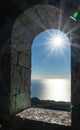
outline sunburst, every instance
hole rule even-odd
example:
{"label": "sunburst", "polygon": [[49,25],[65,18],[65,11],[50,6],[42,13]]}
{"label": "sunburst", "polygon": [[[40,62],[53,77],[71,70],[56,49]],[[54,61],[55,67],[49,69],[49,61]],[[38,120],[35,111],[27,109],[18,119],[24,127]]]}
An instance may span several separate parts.
{"label": "sunburst", "polygon": [[49,31],[48,29],[49,37],[48,36],[47,41],[46,45],[47,43],[47,47],[49,50],[49,54],[56,53],[61,54],[62,53],[63,55],[67,45],[70,45],[70,43],[69,39],[67,35],[61,31],[56,29],[52,29],[52,31]]}

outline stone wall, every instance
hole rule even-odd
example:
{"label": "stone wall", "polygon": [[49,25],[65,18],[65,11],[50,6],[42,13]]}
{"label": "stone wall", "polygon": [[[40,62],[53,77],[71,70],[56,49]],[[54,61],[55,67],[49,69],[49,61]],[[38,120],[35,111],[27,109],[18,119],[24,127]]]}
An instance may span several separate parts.
{"label": "stone wall", "polygon": [[[13,113],[18,112],[22,110],[28,108],[26,107],[30,107],[30,85],[31,81],[30,83],[31,66],[31,61],[30,57],[31,53],[30,50],[26,49],[28,50],[24,50],[21,45],[21,49],[16,47],[16,48],[14,47],[15,45],[14,43],[13,47],[11,45],[11,82],[10,97],[10,113]],[[16,40],[16,44],[18,45],[19,44]]]}
{"label": "stone wall", "polygon": [[71,53],[72,51],[71,60],[71,93],[72,107],[72,124],[73,130],[77,129],[79,130],[80,128],[80,121],[79,123],[80,117],[80,35],[75,33],[72,34],[72,40],[71,38],[72,42]]}
{"label": "stone wall", "polygon": [[[77,24],[72,21],[61,11],[55,7],[47,5],[38,5],[29,9],[29,5],[27,4],[22,8],[22,5],[17,0],[15,5],[19,4],[18,5],[18,10],[15,10],[15,7],[12,13],[9,12],[10,17],[9,15],[8,19],[6,16],[6,22],[5,22],[4,16],[1,21],[5,23],[0,23],[1,31],[0,29],[1,34],[0,55],[0,103],[0,111],[7,112],[11,113],[9,114],[15,113],[24,109],[30,107],[30,90],[31,70],[31,48],[33,40],[37,34],[38,34],[46,29],[54,28],[53,29],[57,28],[61,29],[61,31],[66,23],[66,29],[63,31],[66,32],[71,31],[72,28],[74,28],[73,31],[78,28],[77,32],[80,32],[80,27],[79,24],[76,29],[76,25]],[[73,104],[72,113],[72,123],[73,127],[78,129],[78,126],[80,129],[80,122],[79,124],[80,114],[80,86],[79,88],[80,80],[80,52],[80,44],[79,46],[80,40],[79,35],[80,33],[78,35],[75,31],[75,34],[72,39],[73,39],[71,49],[71,94],[72,106]],[[15,22],[15,20],[14,20],[18,15],[19,13],[20,15]],[[48,4],[47,0],[43,0],[45,1],[44,3]],[[59,21],[60,19],[61,21],[61,25],[60,27]],[[13,14],[15,18],[13,20],[12,18]],[[76,44],[75,40],[76,41],[78,42]],[[76,45],[74,47],[73,43],[74,44]],[[21,7],[22,9],[22,11],[21,12]],[[22,14],[20,13],[25,12]],[[61,15],[59,15],[60,13],[61,12]],[[25,0],[24,0],[24,4],[25,2]],[[77,36],[77,40],[76,37],[76,35]],[[1,26],[4,25],[3,27]]]}
{"label": "stone wall", "polygon": [[[11,41],[12,41],[11,46],[11,91],[10,95],[11,101],[10,111],[11,113],[14,112],[14,113],[20,110],[30,107],[30,91],[31,73],[31,49],[33,41],[33,40],[37,34],[38,35],[41,32],[47,29],[58,29],[58,28],[62,30],[66,22],[65,18],[67,21],[66,28],[64,32],[68,32],[70,28],[69,24],[69,20],[67,16],[61,11],[57,8],[52,6],[46,5],[37,5],[27,10],[22,14],[18,17],[14,25],[12,30],[12,34]],[[63,23],[59,24],[60,18],[62,16],[62,22]],[[21,98],[16,98],[19,97]]]}

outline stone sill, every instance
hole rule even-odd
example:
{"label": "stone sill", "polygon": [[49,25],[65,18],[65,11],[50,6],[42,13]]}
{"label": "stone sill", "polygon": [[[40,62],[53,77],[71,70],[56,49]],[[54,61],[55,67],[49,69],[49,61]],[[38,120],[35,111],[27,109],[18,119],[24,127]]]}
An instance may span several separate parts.
{"label": "stone sill", "polygon": [[23,119],[23,120],[27,119],[37,121],[41,121],[45,123],[43,124],[48,123],[53,124],[57,124],[67,126],[71,126],[71,112],[67,112],[56,110],[45,109],[39,108],[29,108],[15,115],[17,116]]}

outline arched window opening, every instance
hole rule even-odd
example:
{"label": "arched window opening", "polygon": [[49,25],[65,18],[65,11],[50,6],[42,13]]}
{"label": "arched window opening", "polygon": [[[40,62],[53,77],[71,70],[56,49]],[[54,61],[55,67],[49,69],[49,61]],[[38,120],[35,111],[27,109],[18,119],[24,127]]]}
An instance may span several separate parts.
{"label": "arched window opening", "polygon": [[67,35],[61,31],[56,29],[48,29],[46,30],[35,37],[33,41],[32,48],[32,64],[31,83],[31,96],[32,106],[43,107],[43,108],[56,109],[66,111],[70,111],[71,95],[71,50],[70,41]]}

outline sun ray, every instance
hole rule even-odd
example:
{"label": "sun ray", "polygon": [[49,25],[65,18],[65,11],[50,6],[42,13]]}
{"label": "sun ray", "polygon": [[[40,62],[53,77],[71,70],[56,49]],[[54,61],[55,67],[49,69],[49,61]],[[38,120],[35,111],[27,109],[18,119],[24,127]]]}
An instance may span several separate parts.
{"label": "sun ray", "polygon": [[68,35],[75,31],[79,28],[80,28],[80,23],[78,23],[74,28],[73,26],[72,30],[71,30],[66,34]]}
{"label": "sun ray", "polygon": [[62,11],[64,7],[65,3],[65,1],[61,0],[60,3],[60,7],[59,20],[58,29],[61,30],[62,18]]}
{"label": "sun ray", "polygon": [[62,32],[65,32],[69,24],[69,18],[67,18],[64,26],[62,30]]}
{"label": "sun ray", "polygon": [[62,20],[62,14],[60,10],[59,18],[59,22],[58,29],[61,30],[61,26]]}
{"label": "sun ray", "polygon": [[[67,35],[59,30],[55,29],[52,30],[54,31],[48,31],[49,35],[48,39],[47,37],[47,42],[45,43],[47,47],[47,49],[49,52],[49,53],[48,57],[52,55],[53,53],[56,54],[58,54],[56,55],[60,54],[64,55],[64,50],[66,50],[66,47],[69,43],[70,45],[69,37],[68,39]],[[56,53],[54,53],[54,52],[55,52]]]}
{"label": "sun ray", "polygon": [[78,48],[80,48],[80,45],[75,43],[72,43],[71,46]]}

